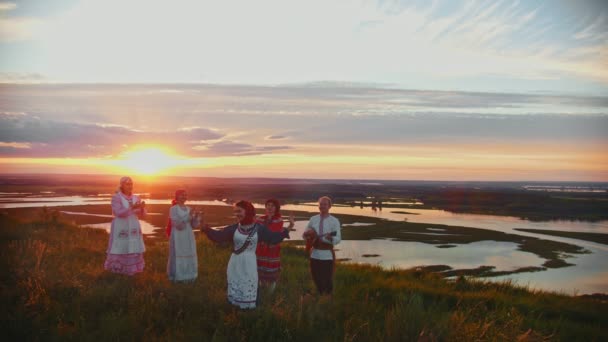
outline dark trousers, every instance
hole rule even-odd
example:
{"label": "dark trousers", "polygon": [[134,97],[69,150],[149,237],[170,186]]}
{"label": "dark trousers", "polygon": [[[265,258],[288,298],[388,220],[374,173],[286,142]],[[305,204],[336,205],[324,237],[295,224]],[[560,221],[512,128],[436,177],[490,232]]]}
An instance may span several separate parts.
{"label": "dark trousers", "polygon": [[333,284],[334,260],[321,260],[310,258],[310,267],[313,280],[318,290],[319,294],[331,294],[333,290]]}

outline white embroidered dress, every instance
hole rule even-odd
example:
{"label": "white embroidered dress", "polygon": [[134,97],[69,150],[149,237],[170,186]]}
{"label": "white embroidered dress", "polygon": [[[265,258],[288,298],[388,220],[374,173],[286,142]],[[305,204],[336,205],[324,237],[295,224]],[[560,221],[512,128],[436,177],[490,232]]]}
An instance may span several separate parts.
{"label": "white embroidered dress", "polygon": [[179,205],[173,205],[170,210],[171,225],[172,225],[170,240],[170,249],[167,267],[167,272],[168,276],[171,281],[192,281],[196,279],[198,275],[198,264],[195,238],[193,228],[199,225],[198,220],[194,219],[190,220],[190,207],[183,208]]}
{"label": "white embroidered dress", "polygon": [[143,253],[145,252],[145,248],[140,224],[139,217],[145,215],[145,210],[139,209],[132,209],[132,205],[140,202],[140,198],[136,194],[129,197],[118,191],[112,198],[112,209],[114,217],[112,221],[106,261],[103,267],[112,272],[130,275],[143,271],[144,265]]}
{"label": "white embroidered dress", "polygon": [[[227,293],[228,301],[232,304],[244,309],[256,307],[258,280],[256,251],[258,240],[258,234],[256,233],[251,236],[249,245],[239,254],[232,253],[227,269],[227,278],[228,286]],[[233,236],[234,250],[239,250],[245,243],[253,226],[239,226]]]}
{"label": "white embroidered dress", "polygon": [[216,242],[226,242],[231,241],[233,244],[233,250],[227,268],[227,298],[230,303],[242,309],[252,309],[256,307],[258,284],[258,276],[256,252],[258,241],[263,241],[270,244],[278,244],[285,238],[289,238],[288,230],[284,230],[280,232],[271,232],[266,226],[259,223],[247,225],[236,224],[226,227],[221,230],[208,229],[204,231],[208,238]]}

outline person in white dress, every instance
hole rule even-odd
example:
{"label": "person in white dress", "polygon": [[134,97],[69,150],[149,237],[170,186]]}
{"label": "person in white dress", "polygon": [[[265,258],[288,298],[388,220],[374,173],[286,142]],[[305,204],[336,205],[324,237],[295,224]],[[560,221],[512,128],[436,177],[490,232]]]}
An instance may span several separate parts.
{"label": "person in white dress", "polygon": [[114,218],[112,221],[106,260],[103,267],[110,272],[128,275],[130,276],[143,271],[145,264],[143,256],[145,248],[139,219],[145,216],[145,202],[141,201],[139,196],[133,194],[133,180],[129,177],[121,177],[119,188],[112,197],[111,205]]}
{"label": "person in white dress", "polygon": [[242,309],[255,309],[258,291],[258,276],[256,250],[258,241],[263,241],[270,244],[278,244],[284,239],[289,237],[289,232],[286,228],[279,232],[272,232],[269,228],[255,220],[255,210],[252,204],[246,201],[240,201],[234,205],[234,213],[239,223],[228,226],[221,230],[215,230],[206,225],[203,226],[203,231],[209,239],[215,242],[233,242],[233,251],[227,267],[227,298],[230,303]]}
{"label": "person in white dress", "polygon": [[199,226],[199,220],[200,210],[194,210],[185,205],[187,198],[187,194],[185,190],[177,190],[170,211],[170,216],[167,231],[170,241],[169,259],[167,265],[167,274],[170,281],[177,282],[190,282],[195,281],[198,275],[198,263],[196,247],[196,242],[193,229]]}

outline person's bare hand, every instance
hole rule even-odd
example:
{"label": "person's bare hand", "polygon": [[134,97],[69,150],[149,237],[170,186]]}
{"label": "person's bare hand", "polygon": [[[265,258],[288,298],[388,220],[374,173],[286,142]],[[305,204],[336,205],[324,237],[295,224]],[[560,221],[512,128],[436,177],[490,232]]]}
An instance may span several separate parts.
{"label": "person's bare hand", "polygon": [[289,217],[289,221],[292,226],[295,224],[295,218],[293,214],[294,213],[290,213]]}
{"label": "person's bare hand", "polygon": [[289,230],[291,231],[296,230],[292,228],[295,226],[295,218],[293,214],[294,213],[290,213],[289,217],[288,219],[290,223],[288,229]]}

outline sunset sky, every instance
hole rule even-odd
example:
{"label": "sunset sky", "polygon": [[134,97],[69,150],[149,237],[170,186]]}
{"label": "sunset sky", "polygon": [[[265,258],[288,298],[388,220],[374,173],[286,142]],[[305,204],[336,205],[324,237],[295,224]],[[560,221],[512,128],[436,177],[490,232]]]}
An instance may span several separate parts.
{"label": "sunset sky", "polygon": [[274,1],[32,0],[0,3],[0,173],[95,173],[192,176],[460,180],[553,180],[608,181],[608,55],[608,2],[602,1]]}

